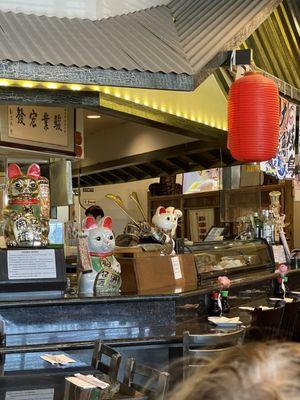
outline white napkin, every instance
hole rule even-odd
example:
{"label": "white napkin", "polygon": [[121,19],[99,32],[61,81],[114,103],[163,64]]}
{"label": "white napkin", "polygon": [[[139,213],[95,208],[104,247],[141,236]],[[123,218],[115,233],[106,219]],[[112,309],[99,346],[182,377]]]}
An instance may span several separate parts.
{"label": "white napkin", "polygon": [[[92,387],[97,387],[101,389],[105,389],[109,387],[109,383],[102,381],[92,375],[84,375],[77,373],[79,374],[75,374],[75,379],[77,379],[79,381],[83,382],[83,384],[92,385]],[[72,376],[71,378],[73,378]]]}
{"label": "white napkin", "polygon": [[284,299],[282,298],[271,298],[268,300],[273,301],[285,301],[286,303],[290,303],[294,301],[294,300],[293,298],[289,298],[285,297]]}
{"label": "white napkin", "polygon": [[223,323],[230,324],[234,324],[232,325],[240,324],[242,323],[239,318],[240,317],[229,318],[221,316],[222,317],[208,317],[208,320],[213,323],[217,325],[220,324],[225,324]]}
{"label": "white napkin", "polygon": [[263,311],[267,310],[274,309],[274,307],[260,306],[256,307],[240,306],[239,309],[241,310],[250,311],[254,311],[255,308],[259,308],[263,310]]}
{"label": "white napkin", "polygon": [[42,359],[52,364],[53,365],[57,364],[66,365],[70,363],[76,363],[76,360],[73,359],[63,354],[54,355],[50,354],[47,354],[40,356]]}
{"label": "white napkin", "polygon": [[66,377],[65,379],[70,382],[77,386],[82,388],[85,389],[90,389],[95,388],[97,387],[93,384],[88,383],[74,376],[70,377]]}

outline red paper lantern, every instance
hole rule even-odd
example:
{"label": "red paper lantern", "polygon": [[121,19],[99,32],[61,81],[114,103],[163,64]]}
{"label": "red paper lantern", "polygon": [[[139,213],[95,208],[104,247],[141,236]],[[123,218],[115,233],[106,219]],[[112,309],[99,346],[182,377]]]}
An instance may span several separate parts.
{"label": "red paper lantern", "polygon": [[249,72],[243,77],[235,81],[230,87],[228,103],[228,147],[232,155],[236,160],[244,162],[251,162],[266,161],[272,159],[276,154],[278,146],[279,124],[279,95],[277,86],[272,80],[258,73]]}

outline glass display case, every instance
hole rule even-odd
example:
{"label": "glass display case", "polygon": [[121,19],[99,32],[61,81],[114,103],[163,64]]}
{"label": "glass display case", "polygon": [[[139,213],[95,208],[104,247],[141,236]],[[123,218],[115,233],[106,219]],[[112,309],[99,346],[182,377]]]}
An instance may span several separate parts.
{"label": "glass display case", "polygon": [[275,266],[272,249],[264,239],[248,240],[244,241],[238,240],[230,240],[214,242],[203,242],[195,244],[186,248],[185,252],[193,252],[195,259],[195,263],[199,282],[210,280],[222,275],[230,276],[230,279],[237,279],[251,275],[256,276],[267,272],[271,273],[274,272]]}

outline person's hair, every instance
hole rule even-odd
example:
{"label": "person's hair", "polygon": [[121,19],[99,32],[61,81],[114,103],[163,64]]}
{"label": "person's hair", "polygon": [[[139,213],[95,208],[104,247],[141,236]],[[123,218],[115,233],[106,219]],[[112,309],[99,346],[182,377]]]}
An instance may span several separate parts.
{"label": "person's hair", "polygon": [[238,346],[226,351],[207,366],[196,368],[194,374],[183,382],[177,385],[170,395],[169,400],[278,400],[300,400],[300,344],[294,343],[253,343],[240,346]]}
{"label": "person's hair", "polygon": [[93,205],[91,206],[85,210],[85,215],[88,216],[92,216],[96,219],[99,215],[102,219],[104,216],[104,212],[102,208],[100,206],[96,205]]}

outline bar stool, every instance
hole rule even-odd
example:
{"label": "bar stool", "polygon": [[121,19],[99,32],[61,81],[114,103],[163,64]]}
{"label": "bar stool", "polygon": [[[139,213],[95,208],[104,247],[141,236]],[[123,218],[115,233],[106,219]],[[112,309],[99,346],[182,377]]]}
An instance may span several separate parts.
{"label": "bar stool", "polygon": [[276,308],[268,310],[264,310],[264,311],[260,308],[256,308],[252,313],[252,318],[250,330],[250,334],[254,339],[259,340],[274,340],[280,338],[280,330],[282,323],[284,312],[285,307],[279,307],[281,308]]}
{"label": "bar stool", "polygon": [[127,385],[144,394],[151,400],[164,400],[166,396],[169,382],[170,374],[166,372],[162,372],[158,370],[140,363],[133,358],[128,358],[125,363],[124,378],[124,383]]}
{"label": "bar stool", "polygon": [[295,333],[296,329],[297,321],[299,321],[300,306],[300,301],[296,301],[291,303],[286,303],[284,307],[283,315],[280,327],[279,334],[279,338],[284,340],[288,340],[290,341],[295,339]]}
{"label": "bar stool", "polygon": [[228,333],[208,334],[199,335],[195,334],[191,334],[187,331],[183,332],[183,378],[186,379],[195,368],[202,367],[210,362],[212,358],[216,357],[229,348],[240,344],[244,341],[245,329],[238,329],[240,330],[230,331]]}
{"label": "bar stool", "polygon": [[97,340],[95,343],[94,348],[92,359],[92,367],[108,375],[113,380],[117,380],[121,359],[121,354],[117,351],[107,345],[103,344],[101,340]]}

